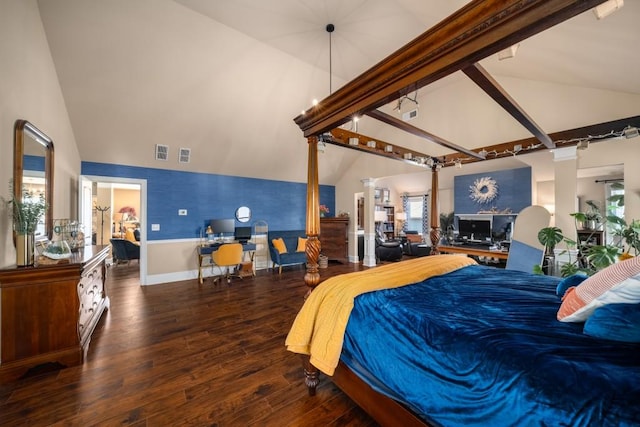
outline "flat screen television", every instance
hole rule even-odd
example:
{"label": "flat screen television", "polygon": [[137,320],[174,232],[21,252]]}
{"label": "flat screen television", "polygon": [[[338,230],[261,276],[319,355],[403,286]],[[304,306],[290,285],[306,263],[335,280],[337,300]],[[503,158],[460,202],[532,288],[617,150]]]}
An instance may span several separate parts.
{"label": "flat screen television", "polygon": [[249,225],[249,227],[236,227],[235,230],[235,240],[241,243],[245,243],[249,241],[251,239],[252,233],[252,229]]}
{"label": "flat screen television", "polygon": [[232,217],[231,219],[211,219],[209,225],[211,228],[211,232],[215,235],[233,235],[235,232],[235,221]]}
{"label": "flat screen television", "polygon": [[483,242],[491,240],[492,234],[492,224],[490,219],[458,219],[458,233],[459,239],[470,241]]}

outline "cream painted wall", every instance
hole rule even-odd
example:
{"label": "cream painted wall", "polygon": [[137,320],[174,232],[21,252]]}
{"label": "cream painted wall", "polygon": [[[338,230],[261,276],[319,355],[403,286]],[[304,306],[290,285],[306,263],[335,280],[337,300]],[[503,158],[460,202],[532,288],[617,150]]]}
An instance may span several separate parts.
{"label": "cream painted wall", "polygon": [[578,163],[578,168],[590,168],[605,165],[623,165],[623,170],[625,186],[625,216],[627,220],[634,219],[640,219],[640,167],[638,167],[638,159],[640,159],[640,137],[629,139],[613,139],[608,141],[590,145],[588,149],[579,152]]}
{"label": "cream painted wall", "polygon": [[[35,0],[0,0],[0,101],[0,195],[6,198],[9,192],[8,185],[12,177],[13,163],[13,134],[14,124],[17,119],[26,119],[44,132],[53,140],[55,149],[54,186],[54,218],[75,218],[77,214],[77,179],[80,169],[80,159],[64,100],[42,25],[37,5]],[[0,211],[0,267],[15,264],[15,251],[12,240],[11,224],[3,207]]]}

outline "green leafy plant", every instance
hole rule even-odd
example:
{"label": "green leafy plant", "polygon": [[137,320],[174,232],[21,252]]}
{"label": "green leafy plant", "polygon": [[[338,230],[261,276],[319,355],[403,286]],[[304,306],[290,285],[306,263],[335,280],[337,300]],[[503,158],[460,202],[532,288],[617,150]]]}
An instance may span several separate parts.
{"label": "green leafy plant", "polygon": [[538,232],[538,239],[545,247],[545,252],[548,254],[553,254],[556,245],[563,241],[564,237],[560,228],[556,227],[545,227]]}
{"label": "green leafy plant", "polygon": [[11,196],[9,199],[2,198],[8,209],[13,220],[14,231],[19,234],[27,234],[34,233],[37,227],[39,221],[43,218],[47,208],[47,204],[43,193],[37,195],[27,190],[22,190],[22,199],[16,199],[14,194],[12,182],[9,187]]}
{"label": "green leafy plant", "polygon": [[577,212],[570,214],[576,221],[577,225],[581,225],[583,229],[591,230],[595,230],[602,224],[603,220],[603,216],[598,206],[595,201],[591,200],[587,200],[586,203],[588,207],[585,212]]}
{"label": "green leafy plant", "polygon": [[439,217],[440,225],[440,229],[445,231],[453,227],[454,221],[454,212],[450,212],[448,213],[440,213]]}

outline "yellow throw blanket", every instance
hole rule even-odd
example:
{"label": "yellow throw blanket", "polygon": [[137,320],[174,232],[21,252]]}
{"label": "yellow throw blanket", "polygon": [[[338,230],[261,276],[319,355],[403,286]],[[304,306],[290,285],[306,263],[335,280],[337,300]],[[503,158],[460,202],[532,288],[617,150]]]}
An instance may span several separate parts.
{"label": "yellow throw blanket", "polygon": [[333,375],[341,353],[347,323],[356,297],[361,294],[382,289],[389,289],[420,282],[430,277],[437,276],[454,271],[465,266],[476,264],[473,259],[458,255],[434,255],[382,266],[375,268],[333,277],[321,283],[309,296],[296,318],[286,340],[287,349],[292,352],[310,355],[310,362],[321,371],[328,375]]}

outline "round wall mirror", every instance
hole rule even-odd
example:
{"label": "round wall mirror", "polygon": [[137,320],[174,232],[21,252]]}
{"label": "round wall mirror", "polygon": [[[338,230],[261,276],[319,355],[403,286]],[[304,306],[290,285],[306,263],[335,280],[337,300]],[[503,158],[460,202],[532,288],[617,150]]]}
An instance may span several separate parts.
{"label": "round wall mirror", "polygon": [[251,217],[251,209],[245,206],[240,206],[236,211],[235,215],[237,220],[240,222],[244,223],[249,221]]}

